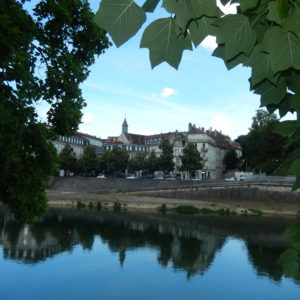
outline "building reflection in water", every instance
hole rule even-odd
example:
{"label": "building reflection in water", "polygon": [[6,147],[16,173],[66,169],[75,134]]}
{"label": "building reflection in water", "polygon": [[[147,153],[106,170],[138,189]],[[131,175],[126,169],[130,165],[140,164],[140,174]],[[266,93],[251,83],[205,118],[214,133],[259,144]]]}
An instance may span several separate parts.
{"label": "building reflection in water", "polygon": [[228,217],[182,216],[151,214],[117,213],[109,211],[100,212],[59,209],[51,209],[43,221],[33,225],[23,225],[15,221],[13,217],[9,212],[2,208],[0,212],[0,226],[1,238],[0,242],[3,246],[4,258],[15,260],[27,264],[35,264],[62,252],[71,251],[75,245],[80,245],[87,250],[92,249],[96,235],[100,237],[103,243],[108,245],[111,252],[119,253],[120,266],[123,266],[126,260],[126,252],[142,247],[150,247],[157,250],[157,262],[163,267],[171,266],[176,270],[184,271],[190,277],[196,274],[202,275],[208,270],[214,259],[216,252],[222,248],[227,238],[232,237],[243,239],[247,248],[249,260],[259,276],[260,275],[266,276],[278,282],[283,277],[281,267],[275,263],[279,255],[287,246],[288,242],[282,235],[284,228],[295,221],[290,219],[280,219],[256,217]]}

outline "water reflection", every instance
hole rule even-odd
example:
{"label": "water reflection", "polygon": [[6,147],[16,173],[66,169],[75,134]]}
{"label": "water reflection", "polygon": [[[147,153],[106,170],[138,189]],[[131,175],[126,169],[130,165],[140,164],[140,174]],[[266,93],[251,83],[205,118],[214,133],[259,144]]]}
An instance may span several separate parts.
{"label": "water reflection", "polygon": [[84,249],[89,250],[93,248],[95,237],[99,236],[103,243],[107,244],[111,252],[118,253],[119,261],[121,268],[126,262],[126,252],[143,247],[150,247],[157,250],[157,262],[163,267],[171,266],[176,270],[185,271],[188,278],[198,273],[203,275],[210,267],[214,260],[216,253],[221,250],[227,238],[232,237],[245,240],[249,260],[259,276],[266,276],[275,281],[280,281],[283,275],[281,268],[275,263],[279,255],[289,243],[282,235],[284,228],[296,220],[273,218],[251,217],[227,217],[183,216],[151,214],[119,213],[108,211],[99,212],[58,209],[51,209],[42,222],[32,225],[23,225],[15,221],[12,215],[4,209],[0,209],[0,223],[1,241],[5,259],[16,260],[25,264],[35,264],[62,252],[71,251],[75,245],[81,245]]}

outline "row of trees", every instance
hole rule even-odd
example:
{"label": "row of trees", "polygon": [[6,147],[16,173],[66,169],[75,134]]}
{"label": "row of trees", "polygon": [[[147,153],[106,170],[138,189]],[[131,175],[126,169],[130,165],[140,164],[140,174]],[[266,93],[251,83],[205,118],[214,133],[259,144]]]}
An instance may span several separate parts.
{"label": "row of trees", "polygon": [[[157,158],[153,150],[150,154],[142,152],[138,153],[129,161],[129,153],[125,150],[115,146],[112,150],[105,150],[101,155],[97,156],[95,147],[89,146],[85,148],[82,156],[77,159],[76,155],[71,146],[67,143],[59,155],[59,168],[65,170],[66,173],[84,173],[94,175],[102,172],[103,173],[111,175],[124,172],[127,168],[128,172],[143,171],[149,173],[153,173],[156,171],[161,171],[165,173],[168,173],[174,170],[173,153],[173,147],[168,140],[164,140],[160,145],[161,153],[160,157]],[[195,171],[202,168],[202,159],[196,147],[192,144],[188,144],[184,149],[181,157],[182,163],[181,170],[190,172],[192,177],[195,175]]]}

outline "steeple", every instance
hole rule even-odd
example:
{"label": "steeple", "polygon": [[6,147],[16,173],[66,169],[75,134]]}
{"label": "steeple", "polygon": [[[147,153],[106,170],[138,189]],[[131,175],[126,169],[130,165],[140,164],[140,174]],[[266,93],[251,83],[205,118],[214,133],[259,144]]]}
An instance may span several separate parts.
{"label": "steeple", "polygon": [[127,134],[128,132],[128,126],[127,122],[126,117],[125,118],[122,125],[122,133]]}

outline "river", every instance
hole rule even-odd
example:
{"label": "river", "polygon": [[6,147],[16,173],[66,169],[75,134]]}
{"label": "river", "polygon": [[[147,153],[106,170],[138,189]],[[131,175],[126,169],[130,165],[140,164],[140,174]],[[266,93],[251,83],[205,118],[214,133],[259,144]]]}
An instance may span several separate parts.
{"label": "river", "polygon": [[288,278],[283,275],[281,267],[276,262],[281,252],[288,246],[288,242],[282,235],[284,228],[296,222],[295,218],[235,216],[225,217],[169,215],[150,213],[76,210],[68,209],[50,209],[46,217],[39,223],[32,225],[20,225],[7,210],[0,209],[0,275],[0,299],[167,299],[300,299],[300,278]]}

